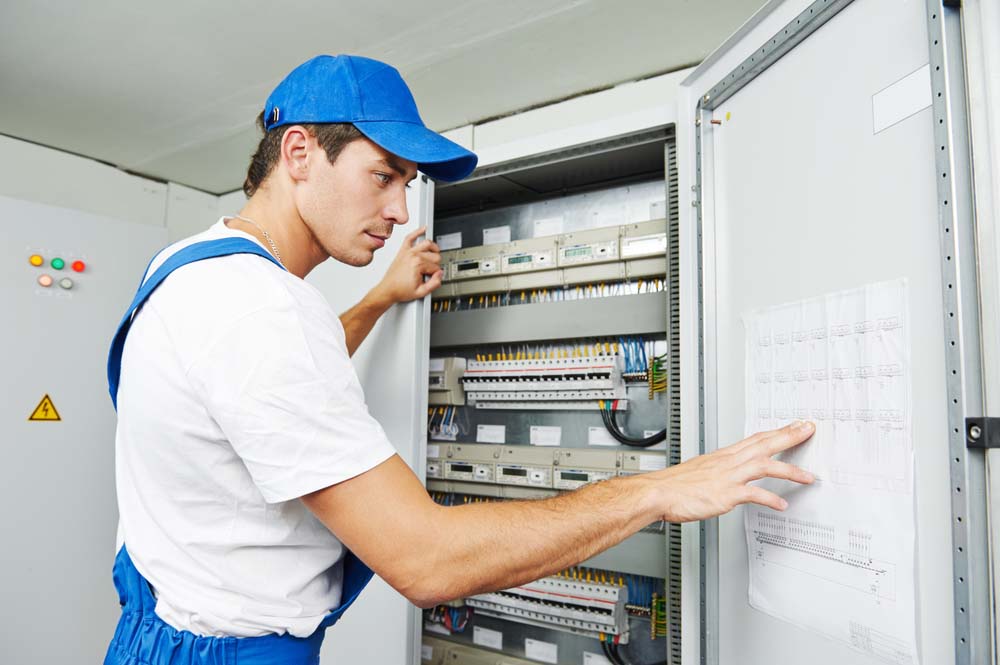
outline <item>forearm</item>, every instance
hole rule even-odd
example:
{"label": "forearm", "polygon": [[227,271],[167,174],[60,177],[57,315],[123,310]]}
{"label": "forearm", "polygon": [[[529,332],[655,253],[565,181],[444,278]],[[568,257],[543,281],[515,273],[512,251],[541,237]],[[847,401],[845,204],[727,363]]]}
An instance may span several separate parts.
{"label": "forearm", "polygon": [[376,288],[370,292],[357,304],[345,312],[339,317],[344,330],[346,343],[349,355],[353,356],[354,353],[371,331],[380,316],[388,310],[392,302],[380,295]]}
{"label": "forearm", "polygon": [[433,550],[433,561],[427,562],[434,593],[438,602],[498,589],[508,588],[547,576],[572,566],[616,544],[660,518],[653,495],[654,485],[644,477],[614,479],[588,486],[574,492],[544,500],[482,503],[445,508],[440,511],[434,531],[438,545]]}

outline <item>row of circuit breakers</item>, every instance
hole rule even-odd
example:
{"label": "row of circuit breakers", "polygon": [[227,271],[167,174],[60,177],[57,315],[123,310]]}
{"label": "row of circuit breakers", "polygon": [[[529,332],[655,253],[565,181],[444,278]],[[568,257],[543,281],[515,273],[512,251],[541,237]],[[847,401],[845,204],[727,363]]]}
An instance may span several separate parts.
{"label": "row of circuit breakers", "polygon": [[[666,459],[662,451],[625,451],[483,444],[456,443],[428,445],[426,473],[428,490],[511,498],[521,498],[551,496],[560,491],[576,489],[590,483],[618,476],[628,476],[664,468]],[[509,490],[514,488],[540,490],[528,493]]]}
{"label": "row of circuit breakers", "polygon": [[567,233],[562,235],[520,240],[442,252],[443,284],[434,294],[435,299],[457,296],[596,282],[612,282],[663,275],[666,271],[667,222],[663,219],[631,224]]}
{"label": "row of circuit breakers", "polygon": [[480,409],[515,409],[519,410],[548,409],[570,410],[597,409],[601,400],[621,400],[617,407],[621,411],[627,408],[622,355],[595,355],[594,356],[505,360],[469,360],[459,357],[431,359],[429,369],[429,405],[465,405],[466,399]]}

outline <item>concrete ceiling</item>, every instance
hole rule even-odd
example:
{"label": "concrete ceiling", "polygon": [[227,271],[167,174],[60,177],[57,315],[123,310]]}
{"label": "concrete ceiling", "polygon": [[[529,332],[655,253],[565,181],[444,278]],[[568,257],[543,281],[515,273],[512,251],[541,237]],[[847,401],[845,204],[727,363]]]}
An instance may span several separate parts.
{"label": "concrete ceiling", "polygon": [[249,157],[259,138],[252,123],[271,89],[293,67],[317,53],[354,53],[388,61],[400,70],[411,87],[426,125],[441,131],[587,91],[688,66],[701,60],[764,4],[764,0],[429,0],[417,3],[382,0],[301,0],[290,3],[182,0],[154,3],[137,0],[2,0],[0,12],[0,133],[109,162],[123,169],[221,194],[240,187]]}

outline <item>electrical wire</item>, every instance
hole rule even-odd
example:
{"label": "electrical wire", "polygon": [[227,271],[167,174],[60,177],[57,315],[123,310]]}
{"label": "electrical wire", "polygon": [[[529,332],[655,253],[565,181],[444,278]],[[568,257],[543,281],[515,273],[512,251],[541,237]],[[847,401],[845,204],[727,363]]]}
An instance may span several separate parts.
{"label": "electrical wire", "polygon": [[624,445],[636,447],[649,447],[665,441],[666,437],[666,428],[646,438],[633,438],[628,436],[620,427],[615,419],[614,408],[617,400],[608,402],[601,401],[599,410],[605,427],[615,440]]}

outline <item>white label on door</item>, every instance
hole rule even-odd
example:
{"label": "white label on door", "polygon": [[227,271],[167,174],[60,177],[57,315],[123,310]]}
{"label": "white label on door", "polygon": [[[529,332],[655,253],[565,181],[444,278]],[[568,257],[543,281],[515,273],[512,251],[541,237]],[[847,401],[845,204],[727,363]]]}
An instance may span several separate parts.
{"label": "white label on door", "polygon": [[477,442],[482,443],[497,443],[501,444],[505,443],[505,426],[501,425],[485,425],[481,424],[477,426]]}
{"label": "white label on door", "polygon": [[473,642],[477,645],[486,647],[498,650],[502,650],[503,635],[501,632],[485,628],[475,625],[473,633]]}
{"label": "white label on door", "polygon": [[654,471],[666,468],[666,457],[657,455],[640,455],[639,465],[640,471]]}
{"label": "white label on door", "polygon": [[610,434],[605,427],[600,427],[592,426],[588,428],[588,445],[597,446],[614,446],[619,444]]}
{"label": "white label on door", "polygon": [[424,631],[427,632],[445,635],[451,635],[451,631],[450,631],[442,625],[437,623],[425,623],[424,627]]}
{"label": "white label on door", "polygon": [[527,658],[546,663],[558,664],[558,649],[557,644],[527,638],[525,641],[525,654]]}
{"label": "white label on door", "polygon": [[878,133],[932,105],[932,93],[929,63],[873,95],[872,100],[873,133]]}
{"label": "white label on door", "polygon": [[559,446],[561,442],[561,427],[557,426],[531,426],[529,432],[530,444],[538,446]]}
{"label": "white label on door", "polygon": [[421,656],[422,660],[429,661],[433,659],[433,646],[424,644],[421,647]]}
{"label": "white label on door", "polygon": [[441,251],[458,249],[462,247],[462,236],[461,232],[457,232],[438,236],[437,236],[435,240]]}
{"label": "white label on door", "polygon": [[510,242],[511,236],[510,226],[502,226],[498,227],[488,228],[483,230],[483,245],[489,245],[493,244],[506,243]]}

